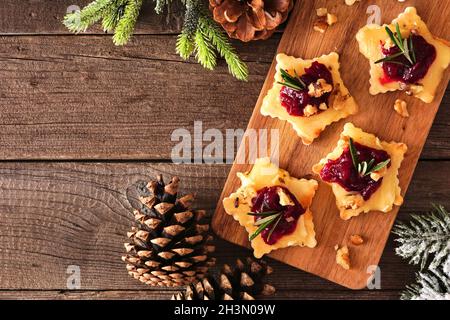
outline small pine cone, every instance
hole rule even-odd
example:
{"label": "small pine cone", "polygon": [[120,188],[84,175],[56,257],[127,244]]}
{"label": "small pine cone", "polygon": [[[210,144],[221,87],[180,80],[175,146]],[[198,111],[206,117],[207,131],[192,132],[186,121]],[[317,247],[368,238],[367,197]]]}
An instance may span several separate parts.
{"label": "small pine cone", "polygon": [[235,38],[245,42],[253,40],[267,39],[274,33],[276,28],[287,19],[289,13],[293,6],[293,0],[209,0],[209,7],[213,14],[214,20],[221,24],[231,38]]}
{"label": "small pine cone", "polygon": [[211,244],[212,238],[210,232],[205,210],[190,210],[195,197],[191,194],[177,198],[179,180],[176,176],[166,186],[160,174],[156,181],[151,181],[140,189],[141,209],[133,211],[136,224],[128,234],[129,242],[125,243],[126,254],[121,258],[127,265],[128,273],[137,280],[152,286],[166,286],[170,287],[186,285],[203,278],[206,274],[210,266],[214,265],[215,260],[209,256],[216,248]]}
{"label": "small pine cone", "polygon": [[211,276],[207,276],[195,284],[189,284],[184,292],[180,292],[172,296],[172,300],[254,300],[255,296],[266,295],[271,295],[275,292],[275,288],[268,284],[264,283],[264,277],[273,271],[264,261],[258,261],[249,257],[244,262],[238,259],[234,268],[226,264],[224,265],[220,274],[217,279]]}

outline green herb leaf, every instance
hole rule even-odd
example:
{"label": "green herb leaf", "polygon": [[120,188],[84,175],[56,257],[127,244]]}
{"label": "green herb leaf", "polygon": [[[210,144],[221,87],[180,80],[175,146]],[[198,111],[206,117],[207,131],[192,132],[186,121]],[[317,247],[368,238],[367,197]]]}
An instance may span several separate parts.
{"label": "green herb leaf", "polygon": [[[399,42],[400,43],[404,44],[403,43],[403,39],[401,33],[400,28],[398,23],[396,23],[396,35]],[[403,49],[405,48],[404,46]]]}
{"label": "green herb leaf", "polygon": [[400,52],[394,54],[375,61],[375,63],[386,62],[394,63],[398,64],[405,65],[405,64],[398,61],[393,61],[393,59],[401,55],[405,56],[405,57],[409,62],[412,66],[416,63],[416,59],[412,42],[412,37],[409,37],[409,42],[408,39],[403,39],[400,30],[399,24],[397,22],[395,26],[396,30],[395,35],[386,25],[385,30],[388,35],[393,43],[397,46]]}
{"label": "green herb leaf", "polygon": [[281,213],[277,213],[277,214],[270,215],[256,221],[255,221],[254,225],[257,226],[258,226],[265,223],[269,221],[273,221],[276,218],[281,215]]}
{"label": "green herb leaf", "polygon": [[[385,56],[385,57],[378,60],[374,62],[375,64],[383,62],[389,62],[395,58],[400,56],[403,55],[403,52],[400,52],[393,54],[389,56]],[[396,63],[403,64],[403,63],[395,61],[393,61],[391,62]]]}
{"label": "green herb leaf", "polygon": [[279,213],[279,211],[265,211],[263,212],[251,212],[247,213],[248,215],[255,216],[264,216],[273,215]]}
{"label": "green herb leaf", "polygon": [[271,228],[269,232],[267,238],[267,240],[268,242],[273,233],[280,221],[282,217],[282,216],[281,214]]}
{"label": "green herb leaf", "polygon": [[402,48],[402,43],[398,41],[397,37],[394,34],[390,29],[390,28],[386,26],[385,29],[391,40],[399,49],[403,51]]}
{"label": "green herb leaf", "polygon": [[410,51],[408,47],[408,40],[406,39],[403,40],[405,50],[404,51],[404,55],[411,64],[412,65],[414,64],[410,56]]}
{"label": "green herb leaf", "polygon": [[283,82],[277,82],[277,83],[291,88],[295,90],[303,90],[306,88],[306,84],[299,78],[297,74],[295,76],[291,76],[286,70],[282,69],[280,69],[280,71]]}
{"label": "green herb leaf", "polygon": [[359,164],[357,152],[353,142],[353,140],[351,137],[349,140],[349,149],[351,156],[353,164],[355,169],[359,171],[358,168],[358,162]]}
{"label": "green herb leaf", "polygon": [[390,159],[388,159],[384,161],[379,163],[372,168],[367,174],[371,174],[370,173],[378,171],[389,164],[390,163]]}
{"label": "green herb leaf", "polygon": [[249,236],[249,240],[251,241],[252,240],[256,237],[268,226],[277,218],[274,218],[260,225],[257,229],[253,234]]}
{"label": "green herb leaf", "polygon": [[409,39],[409,49],[411,54],[411,58],[412,58],[414,65],[416,62],[416,58],[413,45],[412,36],[410,36]]}

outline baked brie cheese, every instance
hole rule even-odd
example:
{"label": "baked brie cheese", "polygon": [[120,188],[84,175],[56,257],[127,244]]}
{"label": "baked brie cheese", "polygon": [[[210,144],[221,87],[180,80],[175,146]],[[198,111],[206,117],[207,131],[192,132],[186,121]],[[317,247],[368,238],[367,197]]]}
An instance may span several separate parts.
{"label": "baked brie cheese", "polygon": [[242,225],[249,234],[249,238],[256,258],[259,258],[273,250],[293,246],[306,246],[311,248],[316,246],[315,234],[313,220],[313,214],[309,208],[318,186],[317,180],[298,179],[290,176],[288,172],[271,163],[269,158],[258,158],[250,172],[238,173],[242,185],[228,197],[224,198],[223,202],[224,210]]}
{"label": "baked brie cheese", "polygon": [[322,180],[331,185],[342,220],[347,220],[363,212],[376,211],[389,212],[396,205],[401,205],[403,201],[399,184],[398,172],[408,146],[402,143],[381,141],[375,135],[364,132],[350,123],[346,123],[334,150],[313,167],[313,172],[319,174]]}
{"label": "baked brie cheese", "polygon": [[438,39],[431,34],[426,25],[418,15],[415,7],[409,7],[389,24],[381,26],[374,24],[367,25],[358,31],[356,38],[359,44],[359,50],[370,62],[370,94],[374,95],[390,91],[403,90],[427,103],[432,102],[437,88],[442,78],[444,71],[450,63],[450,48],[445,40]]}
{"label": "baked brie cheese", "polygon": [[357,112],[358,108],[356,103],[342,81],[339,71],[339,55],[333,52],[311,60],[306,60],[279,53],[276,58],[277,63],[273,86],[268,92],[263,101],[261,108],[262,115],[281,119],[289,122],[305,144],[310,145],[328,125]]}

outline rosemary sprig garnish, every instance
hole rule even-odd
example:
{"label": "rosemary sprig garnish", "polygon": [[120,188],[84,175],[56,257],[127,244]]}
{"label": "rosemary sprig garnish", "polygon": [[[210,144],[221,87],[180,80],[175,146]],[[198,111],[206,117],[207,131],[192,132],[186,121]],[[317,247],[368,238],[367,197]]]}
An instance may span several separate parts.
{"label": "rosemary sprig garnish", "polygon": [[356,149],[354,145],[353,140],[351,137],[349,140],[349,149],[353,164],[354,168],[357,170],[358,174],[362,177],[369,175],[373,172],[379,171],[381,169],[386,166],[390,163],[390,159],[380,162],[379,163],[375,165],[375,159],[372,158],[369,162],[363,161],[359,161]]}
{"label": "rosemary sprig garnish", "polygon": [[277,83],[285,86],[295,90],[302,90],[306,89],[306,85],[300,78],[294,70],[295,76],[291,76],[286,70],[282,69],[280,69],[280,71],[283,82],[279,82],[279,80]]}
{"label": "rosemary sprig garnish", "polygon": [[255,216],[259,216],[264,218],[257,220],[253,225],[258,226],[257,230],[252,234],[249,237],[250,242],[252,240],[256,237],[266,228],[271,224],[275,222],[272,226],[269,232],[267,239],[268,241],[272,234],[282,217],[282,212],[280,211],[268,211],[264,212],[257,213],[253,212],[249,212],[248,215]]}
{"label": "rosemary sprig garnish", "polygon": [[416,63],[416,59],[414,50],[413,46],[412,37],[409,37],[409,42],[408,39],[403,39],[400,30],[399,24],[396,22],[396,33],[394,34],[390,29],[390,28],[386,26],[385,29],[386,32],[389,36],[391,40],[400,51],[400,52],[390,55],[376,61],[375,60],[375,64],[383,62],[387,62],[396,63],[404,65],[403,63],[397,61],[393,61],[393,59],[402,55],[408,60],[411,65],[413,65]]}

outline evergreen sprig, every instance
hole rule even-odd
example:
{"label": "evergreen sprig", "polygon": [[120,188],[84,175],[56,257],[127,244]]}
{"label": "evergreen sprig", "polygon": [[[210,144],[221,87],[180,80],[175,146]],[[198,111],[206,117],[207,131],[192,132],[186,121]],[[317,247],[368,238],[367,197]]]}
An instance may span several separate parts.
{"label": "evergreen sprig", "polygon": [[435,269],[450,255],[450,215],[443,206],[437,205],[433,205],[433,210],[430,214],[412,215],[409,224],[399,222],[392,232],[400,237],[395,240],[401,244],[396,250],[396,253],[403,258],[408,259],[410,263],[420,265],[421,270],[425,268],[430,254],[434,254],[428,268]]}
{"label": "evergreen sprig", "polygon": [[[194,55],[199,63],[207,69],[212,70],[217,66],[217,57],[221,57],[226,61],[230,73],[239,80],[248,80],[248,67],[240,58],[232,46],[223,30],[216,24],[200,0],[180,0],[185,8],[184,22],[182,31],[177,40],[176,47],[176,52],[185,60]],[[137,19],[142,8],[143,0],[95,0],[81,10],[65,15],[64,24],[70,31],[78,33],[86,31],[91,26],[101,20],[103,29],[108,32],[114,32],[113,41],[116,45],[125,45],[132,36]],[[165,7],[170,5],[171,0],[154,0],[155,6],[155,11],[159,14],[163,12]]]}
{"label": "evergreen sprig", "polygon": [[450,300],[450,215],[443,206],[437,205],[433,205],[433,210],[429,214],[413,215],[411,221],[407,224],[399,221],[393,230],[393,233],[399,236],[395,241],[399,242],[400,246],[396,248],[396,254],[406,259],[409,259],[409,263],[420,265],[421,271],[416,274],[416,283],[411,285],[407,286],[400,299],[417,300],[441,299]]}
{"label": "evergreen sprig", "polygon": [[358,154],[352,138],[350,138],[349,141],[349,149],[352,160],[353,165],[354,167],[357,171],[359,175],[363,177],[369,175],[373,172],[379,171],[390,163],[390,159],[375,164],[375,159],[373,158],[368,162],[359,160]]}
{"label": "evergreen sprig", "polygon": [[402,55],[407,59],[411,66],[416,63],[416,59],[413,44],[412,37],[409,37],[409,39],[404,39],[401,34],[400,29],[398,22],[395,26],[396,28],[396,33],[392,32],[389,27],[386,26],[385,29],[386,32],[393,43],[400,51],[400,52],[390,55],[376,61],[375,60],[375,64],[383,62],[388,62],[402,64],[404,64],[400,62],[392,60]]}

